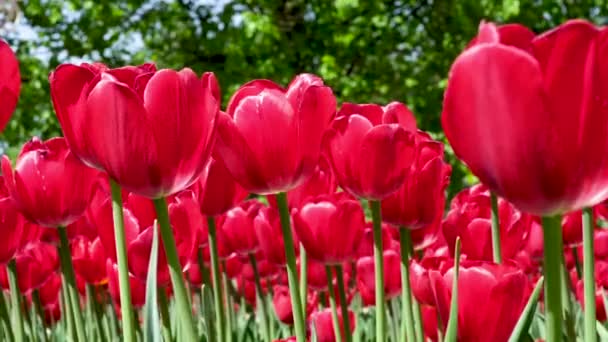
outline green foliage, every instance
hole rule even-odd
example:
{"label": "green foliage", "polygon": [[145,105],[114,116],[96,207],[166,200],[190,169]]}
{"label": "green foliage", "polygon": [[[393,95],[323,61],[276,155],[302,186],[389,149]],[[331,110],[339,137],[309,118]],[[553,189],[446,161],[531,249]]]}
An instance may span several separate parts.
{"label": "green foliage", "polygon": [[[285,85],[296,73],[309,72],[321,75],[334,90],[340,101],[386,103],[393,100],[403,101],[412,108],[422,129],[440,133],[440,116],[443,92],[451,63],[475,33],[481,20],[522,23],[539,32],[550,28],[570,18],[586,18],[598,24],[606,24],[608,12],[603,0],[461,0],[405,0],[383,1],[348,0],[232,0],[214,1],[192,0],[21,0],[20,7],[23,23],[34,31],[33,37],[21,38],[15,32],[8,31],[6,35],[18,50],[24,83],[19,108],[3,137],[10,146],[16,146],[33,135],[48,137],[61,134],[50,103],[47,75],[58,64],[66,61],[97,60],[116,66],[153,60],[161,67],[190,67],[199,73],[210,70],[216,73],[222,86],[225,104],[231,93],[241,84],[255,78],[270,78]],[[465,170],[454,161],[454,191],[467,182]]]}

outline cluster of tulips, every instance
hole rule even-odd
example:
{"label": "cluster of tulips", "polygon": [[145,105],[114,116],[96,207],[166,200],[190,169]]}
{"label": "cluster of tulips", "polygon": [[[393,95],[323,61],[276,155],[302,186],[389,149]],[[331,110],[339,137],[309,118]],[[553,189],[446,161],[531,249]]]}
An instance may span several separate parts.
{"label": "cluster of tulips", "polygon": [[[64,137],[26,142],[15,161],[3,156],[0,189],[0,287],[0,337],[10,341],[46,340],[59,336],[75,341],[99,340],[150,341],[335,341],[452,342],[525,341],[531,338],[555,342],[584,336],[584,341],[604,340],[608,279],[608,117],[608,30],[575,19],[539,36],[522,26],[481,23],[479,33],[453,63],[445,92],[442,125],[454,152],[482,182],[457,194],[446,209],[446,189],[452,169],[444,159],[444,145],[417,128],[413,113],[399,101],[386,105],[342,103],[339,109],[331,88],[315,75],[299,74],[285,89],[269,80],[253,80],[236,91],[222,112],[220,86],[212,72],[198,77],[192,70],[157,70],[153,63],[112,69],[102,64],[61,65],[49,75],[52,100]],[[4,128],[17,103],[20,85],[18,61],[4,42],[0,47],[0,115]],[[576,317],[582,306],[585,319]]]}

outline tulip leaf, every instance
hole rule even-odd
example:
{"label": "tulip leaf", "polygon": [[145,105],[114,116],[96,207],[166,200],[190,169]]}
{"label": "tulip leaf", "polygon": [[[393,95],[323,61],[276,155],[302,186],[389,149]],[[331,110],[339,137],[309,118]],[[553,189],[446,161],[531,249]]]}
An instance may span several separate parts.
{"label": "tulip leaf", "polygon": [[458,333],[458,284],[459,266],[460,256],[461,242],[459,237],[456,240],[455,246],[454,265],[453,269],[452,290],[452,294],[450,312],[448,323],[446,331],[445,342],[456,342]]}
{"label": "tulip leaf", "polygon": [[146,300],[144,312],[144,329],[143,333],[145,341],[161,342],[161,327],[158,308],[157,283],[158,246],[158,228],[156,220],[153,227],[153,238],[146,282]]}
{"label": "tulip leaf", "polygon": [[215,316],[213,304],[213,293],[210,287],[211,286],[203,285],[202,290],[201,296],[203,297],[202,302],[202,315],[204,318],[204,323],[206,328],[207,336],[207,341],[216,341],[215,324],[213,318]]}
{"label": "tulip leaf", "polygon": [[528,337],[528,333],[535,314],[537,305],[541,291],[543,287],[544,278],[542,276],[537,282],[533,291],[519,319],[508,341],[511,342],[519,342],[526,341]]}

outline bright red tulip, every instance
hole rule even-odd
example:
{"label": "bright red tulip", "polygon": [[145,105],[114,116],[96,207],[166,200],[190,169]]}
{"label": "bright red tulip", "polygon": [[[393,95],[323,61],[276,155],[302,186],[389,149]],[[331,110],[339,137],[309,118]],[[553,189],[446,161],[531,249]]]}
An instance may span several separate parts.
{"label": "bright red tulip", "polygon": [[[120,304],[120,298],[118,266],[109,259],[106,261],[106,270],[108,277],[108,290],[115,304]],[[142,307],[145,303],[146,283],[131,275],[129,275],[129,281],[132,305],[136,308]],[[120,313],[119,309],[116,313]]]}
{"label": "bright red tulip", "polygon": [[[462,245],[462,253],[471,260],[493,261],[491,226],[491,202],[489,192],[481,184],[461,191],[452,202],[451,207],[443,223],[443,233],[452,254],[457,236],[461,238]],[[510,204],[501,198],[498,198],[498,211],[500,231],[501,251],[503,259],[511,259],[521,250],[526,243],[532,224],[532,217],[517,210]]]}
{"label": "bright red tulip", "polygon": [[435,304],[434,294],[429,273],[433,271],[437,271],[444,273],[453,265],[453,261],[445,257],[426,257],[419,261],[413,260],[410,265],[410,281],[413,297],[421,304],[434,306]]}
{"label": "bright red tulip", "polygon": [[66,138],[75,155],[88,164],[105,171],[126,190],[148,198],[156,198],[168,196],[186,188],[195,182],[203,171],[210,154],[214,138],[219,105],[217,81],[212,73],[206,73],[200,78],[191,70],[186,68],[180,71],[165,69],[157,71],[154,65],[148,64],[137,67],[129,66],[116,69],[109,69],[99,66],[65,64],[58,67],[49,77],[54,107]]}
{"label": "bright red tulip", "polygon": [[[254,220],[254,227],[260,247],[267,260],[278,265],[285,265],[286,261],[283,236],[281,228],[280,219],[277,209],[270,207],[262,207],[259,211]],[[293,234],[295,248],[298,249],[299,243],[296,234]]]}
{"label": "bright red tulip", "polygon": [[249,192],[260,194],[269,194],[288,191],[304,183],[312,174],[319,160],[322,137],[335,113],[336,101],[331,89],[325,85],[319,77],[308,74],[297,75],[286,90],[267,80],[254,80],[242,86],[232,97],[225,113],[220,113],[216,146],[219,155],[234,178]]}
{"label": "bright red tulip", "polygon": [[439,212],[443,213],[445,202],[445,190],[449,182],[449,176],[452,168],[443,160],[443,147],[442,143],[432,140],[428,134],[418,131],[415,136],[416,140],[417,157],[412,165],[407,178],[399,190],[382,200],[382,217],[384,221],[413,230],[425,227],[433,223]]}
{"label": "bright red tulip", "polygon": [[106,272],[106,263],[107,257],[103,245],[98,237],[92,240],[85,236],[81,235],[71,240],[71,254],[75,273],[82,278],[87,284],[100,284],[105,283],[107,279]]}
{"label": "bright red tulip", "polygon": [[44,226],[52,227],[65,226],[75,221],[83,214],[90,202],[94,185],[97,181],[98,171],[90,168],[81,163],[72,153],[63,138],[54,138],[44,142],[34,138],[23,146],[22,150],[17,159],[14,170],[7,156],[2,157],[2,170],[8,190],[20,211],[31,221]]}
{"label": "bright red tulip", "polygon": [[8,262],[12,259],[19,248],[29,241],[24,241],[24,227],[26,224],[25,220],[21,214],[17,209],[9,195],[4,182],[4,178],[0,175],[0,229],[2,237],[0,240],[0,268],[4,268],[2,265]]}
{"label": "bright red tulip", "polygon": [[[481,262],[475,262],[469,263],[461,261],[458,283],[458,341],[465,342],[507,341],[527,301],[530,290],[530,283],[527,276],[520,270],[512,266],[506,265],[499,265]],[[434,270],[429,272],[430,279],[436,306],[444,328],[448,321],[451,297],[453,267],[444,273]]]}
{"label": "bright red tulip", "polygon": [[[332,314],[331,309],[324,309],[311,315],[311,320],[312,328],[314,328],[318,342],[335,342],[336,340],[335,332],[333,327]],[[343,341],[345,338],[344,324],[341,311],[338,311],[338,320]],[[349,310],[348,313],[351,331],[348,334],[352,334],[355,328],[355,317],[353,312]]]}
{"label": "bright red tulip", "polygon": [[354,259],[365,229],[365,215],[361,206],[360,202],[343,193],[339,193],[332,196],[321,196],[309,200],[301,207],[292,211],[294,227],[300,241],[311,258],[326,264],[339,264]]}
{"label": "bright red tulip", "polygon": [[585,21],[573,20],[565,23],[550,31],[537,36],[525,27],[518,25],[497,26],[482,22],[476,39],[456,60],[452,66],[444,99],[442,122],[445,133],[457,156],[465,162],[476,176],[494,192],[510,201],[520,210],[539,215],[562,213],[597,204],[608,197],[608,94],[605,90],[608,80],[608,67],[602,62],[608,55],[607,40],[608,30],[597,28]]}
{"label": "bright red tulip", "polygon": [[226,214],[223,223],[218,231],[218,235],[226,248],[230,253],[234,252],[242,256],[247,257],[250,253],[254,253],[260,248],[254,227],[254,221],[263,204],[256,200],[248,200],[229,210]]}
{"label": "bright red tulip", "polygon": [[[372,223],[368,223],[364,229],[363,236],[358,249],[357,253],[359,257],[373,256],[374,252],[373,227],[372,229]],[[386,223],[382,223],[381,230],[382,239],[382,243],[384,250],[393,249],[395,242],[391,231],[395,229],[390,225]],[[398,251],[400,249],[395,249]]]}
{"label": "bright red tulip", "polygon": [[43,242],[33,242],[24,247],[15,257],[16,269],[18,277],[18,284],[20,291],[24,294],[40,287],[59,269],[59,258],[57,252],[57,248],[53,245]]}
{"label": "bright red tulip", "polygon": [[[608,262],[602,260],[598,260],[595,265],[596,297],[596,319],[601,322],[606,322],[607,318],[607,314],[604,301],[604,294],[608,289]],[[576,272],[572,272],[574,275],[574,284],[576,297],[584,311],[584,281],[581,279],[576,279]]]}
{"label": "bright red tulip", "polygon": [[16,107],[20,93],[21,83],[19,67],[19,63],[14,53],[6,42],[0,39],[0,131],[4,130]]}
{"label": "bright red tulip", "polygon": [[[285,324],[291,325],[294,323],[293,318],[293,314],[289,290],[288,286],[278,285],[273,287],[273,305],[275,313],[278,319]],[[307,297],[306,310],[306,316],[307,318],[318,305],[318,299],[316,293],[309,292]]]}
{"label": "bright red tulip", "polygon": [[406,106],[396,101],[384,107],[378,105],[368,104],[360,105],[348,103],[343,104],[325,138],[323,145],[324,152],[331,164],[336,177],[341,188],[356,196],[368,199],[379,200],[384,198],[398,190],[403,184],[416,157],[415,138],[416,123],[413,115]]}
{"label": "bright red tulip", "polygon": [[196,182],[194,187],[198,197],[203,215],[213,216],[220,215],[224,213],[246,198],[249,193],[239,185],[232,177],[222,161],[213,157],[210,160],[199,180]]}
{"label": "bright red tulip", "polygon": [[[375,305],[375,266],[373,257],[361,257],[356,264],[356,281],[358,290],[365,305]],[[401,294],[400,259],[399,253],[392,250],[385,250],[383,254],[384,264],[384,287],[385,299],[389,300]]]}

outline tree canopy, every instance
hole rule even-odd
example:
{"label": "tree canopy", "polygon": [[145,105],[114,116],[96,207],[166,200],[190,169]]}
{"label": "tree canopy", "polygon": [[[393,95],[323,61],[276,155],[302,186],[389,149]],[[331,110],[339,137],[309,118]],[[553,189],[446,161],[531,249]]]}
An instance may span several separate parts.
{"label": "tree canopy", "polygon": [[[386,103],[396,100],[406,103],[415,113],[420,128],[432,132],[436,138],[442,139],[440,120],[443,92],[451,63],[475,34],[481,19],[499,23],[518,22],[540,33],[570,18],[585,18],[601,26],[608,21],[608,7],[603,0],[422,0],[418,1],[316,0],[28,0],[20,0],[12,12],[0,6],[0,33],[16,50],[21,63],[22,93],[18,108],[1,139],[6,146],[16,147],[34,135],[46,138],[61,134],[50,100],[47,76],[58,64],[66,62],[99,61],[115,66],[153,61],[160,67],[180,68],[186,66],[200,74],[205,71],[215,72],[222,86],[224,104],[238,86],[254,78],[267,78],[286,85],[296,73],[309,72],[322,76],[333,89],[339,101]],[[464,168],[455,165],[453,190],[461,186],[465,175]]]}

